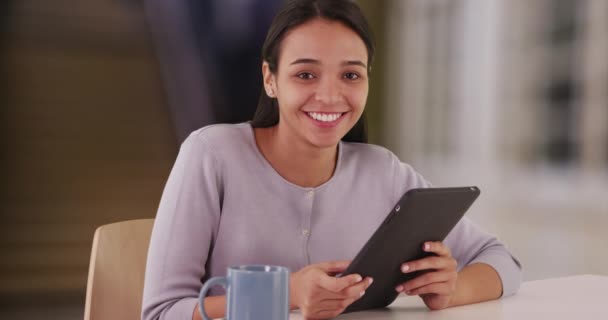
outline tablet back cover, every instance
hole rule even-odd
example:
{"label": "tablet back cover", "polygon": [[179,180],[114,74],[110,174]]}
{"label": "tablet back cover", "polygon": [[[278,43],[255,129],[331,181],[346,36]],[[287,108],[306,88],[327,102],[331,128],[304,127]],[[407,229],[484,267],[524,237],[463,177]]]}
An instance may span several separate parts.
{"label": "tablet back cover", "polygon": [[380,226],[360,251],[343,275],[357,273],[364,277],[371,276],[374,280],[364,296],[349,306],[344,313],[387,306],[395,300],[398,294],[395,290],[396,286],[417,276],[420,272],[404,274],[400,271],[400,266],[405,262],[419,259],[432,254],[422,251],[423,243],[427,241],[443,241],[473,203],[480,193],[478,187],[459,187],[455,188],[432,188],[412,189],[405,193]]}

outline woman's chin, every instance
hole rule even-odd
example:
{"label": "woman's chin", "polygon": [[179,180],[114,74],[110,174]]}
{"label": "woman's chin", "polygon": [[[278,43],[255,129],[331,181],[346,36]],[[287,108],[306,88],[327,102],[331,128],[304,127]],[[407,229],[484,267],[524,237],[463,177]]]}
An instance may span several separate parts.
{"label": "woman's chin", "polygon": [[316,147],[323,149],[328,148],[335,147],[340,141],[342,137],[341,135],[335,134],[323,134],[321,135],[315,135],[311,137],[308,139],[310,143]]}

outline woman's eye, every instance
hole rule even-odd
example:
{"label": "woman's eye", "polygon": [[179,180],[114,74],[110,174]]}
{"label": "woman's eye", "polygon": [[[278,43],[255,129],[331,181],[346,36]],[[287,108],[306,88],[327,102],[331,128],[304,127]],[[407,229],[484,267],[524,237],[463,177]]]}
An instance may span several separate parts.
{"label": "woman's eye", "polygon": [[311,73],[307,72],[304,72],[297,74],[297,77],[301,79],[306,80],[313,79],[314,77],[315,76]]}
{"label": "woman's eye", "polygon": [[360,76],[356,73],[352,72],[348,72],[344,74],[344,78],[348,79],[349,80],[356,80],[360,78]]}

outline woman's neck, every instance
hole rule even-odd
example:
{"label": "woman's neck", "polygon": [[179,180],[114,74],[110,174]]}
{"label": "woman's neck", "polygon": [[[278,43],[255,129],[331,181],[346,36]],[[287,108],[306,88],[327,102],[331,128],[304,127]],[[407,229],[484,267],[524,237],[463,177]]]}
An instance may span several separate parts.
{"label": "woman's neck", "polygon": [[321,185],[330,179],[334,172],[337,162],[337,146],[326,148],[319,148],[307,143],[298,137],[277,125],[269,128],[254,128],[254,135],[258,148],[266,159],[271,165],[283,178],[290,182],[302,187],[316,187]]}

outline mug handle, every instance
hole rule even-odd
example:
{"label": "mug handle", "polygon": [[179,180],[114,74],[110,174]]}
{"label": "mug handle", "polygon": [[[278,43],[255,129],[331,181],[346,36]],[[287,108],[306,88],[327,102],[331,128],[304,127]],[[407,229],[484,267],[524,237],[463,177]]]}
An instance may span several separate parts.
{"label": "mug handle", "polygon": [[212,320],[207,314],[204,309],[204,300],[206,296],[208,290],[212,287],[216,285],[220,285],[227,290],[228,282],[226,277],[213,277],[204,283],[199,295],[199,310],[204,320]]}

